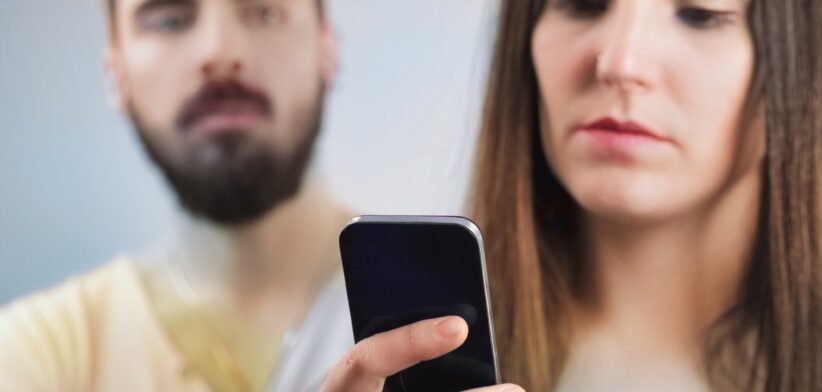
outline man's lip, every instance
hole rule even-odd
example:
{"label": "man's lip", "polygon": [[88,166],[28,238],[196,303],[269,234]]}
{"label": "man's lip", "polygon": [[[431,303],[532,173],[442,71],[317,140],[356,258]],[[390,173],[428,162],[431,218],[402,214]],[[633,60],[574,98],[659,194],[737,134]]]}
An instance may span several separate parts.
{"label": "man's lip", "polygon": [[265,120],[265,118],[256,113],[248,112],[246,113],[238,112],[236,113],[215,113],[203,116],[184,130],[188,133],[194,135],[209,135],[226,133],[247,132],[257,126]]}
{"label": "man's lip", "polygon": [[633,136],[646,137],[660,141],[672,142],[672,140],[663,136],[647,127],[635,121],[623,121],[617,120],[611,117],[603,117],[578,127],[577,131],[602,132],[611,132],[628,136]]}
{"label": "man's lip", "polygon": [[264,105],[251,101],[244,100],[242,101],[225,101],[200,105],[188,113],[183,118],[180,125],[183,131],[189,133],[198,133],[202,132],[209,133],[219,132],[222,129],[230,129],[237,130],[246,129],[270,118],[270,112]]}

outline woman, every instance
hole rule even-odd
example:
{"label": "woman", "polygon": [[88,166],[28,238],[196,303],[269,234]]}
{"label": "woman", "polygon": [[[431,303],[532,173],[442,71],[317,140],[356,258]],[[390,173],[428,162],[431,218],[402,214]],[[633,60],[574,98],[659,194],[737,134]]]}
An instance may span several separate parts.
{"label": "woman", "polygon": [[[475,217],[486,237],[500,361],[504,380],[531,390],[706,390],[822,391],[822,105],[822,3],[812,0],[533,0],[504,2],[486,101],[476,177]],[[425,321],[363,342],[333,371],[326,385],[328,390],[379,390],[380,377],[454,348],[464,339],[465,327],[458,319]],[[453,325],[452,335],[436,329]]]}

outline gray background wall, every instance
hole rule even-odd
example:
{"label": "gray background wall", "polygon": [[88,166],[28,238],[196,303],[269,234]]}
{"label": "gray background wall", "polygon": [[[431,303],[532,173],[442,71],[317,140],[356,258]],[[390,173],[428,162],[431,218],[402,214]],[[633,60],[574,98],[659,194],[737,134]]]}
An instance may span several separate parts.
{"label": "gray background wall", "polygon": [[[174,231],[177,208],[160,178],[144,157],[127,123],[106,105],[106,86],[101,59],[105,25],[96,0],[0,0],[0,304],[100,265],[118,253],[151,247]],[[366,213],[460,213],[469,169],[495,13],[496,0],[329,0],[330,14],[340,42],[342,71],[329,100],[315,168],[341,200]]]}

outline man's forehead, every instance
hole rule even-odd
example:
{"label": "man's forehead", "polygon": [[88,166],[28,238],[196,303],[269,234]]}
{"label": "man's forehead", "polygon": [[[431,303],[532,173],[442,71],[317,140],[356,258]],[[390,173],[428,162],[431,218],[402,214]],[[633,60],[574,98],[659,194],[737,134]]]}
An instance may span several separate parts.
{"label": "man's forehead", "polygon": [[[130,9],[137,7],[145,3],[197,3],[220,2],[240,3],[256,1],[262,1],[260,0],[107,0],[111,8],[115,7],[119,4],[125,6]],[[308,0],[266,0],[264,1],[285,4],[290,3],[298,3],[302,1],[310,1]]]}

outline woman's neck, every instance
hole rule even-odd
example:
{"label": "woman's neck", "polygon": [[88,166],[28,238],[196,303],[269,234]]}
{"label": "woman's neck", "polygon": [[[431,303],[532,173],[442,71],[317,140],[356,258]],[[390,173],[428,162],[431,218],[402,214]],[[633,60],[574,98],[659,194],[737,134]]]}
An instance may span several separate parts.
{"label": "woman's neck", "polygon": [[616,333],[636,343],[687,349],[700,344],[707,328],[719,318],[736,302],[755,240],[760,199],[761,179],[758,170],[751,170],[735,182],[719,198],[686,217],[639,227],[614,224],[591,217],[585,220],[584,227],[590,286],[584,289],[576,314],[583,325],[606,325]]}

